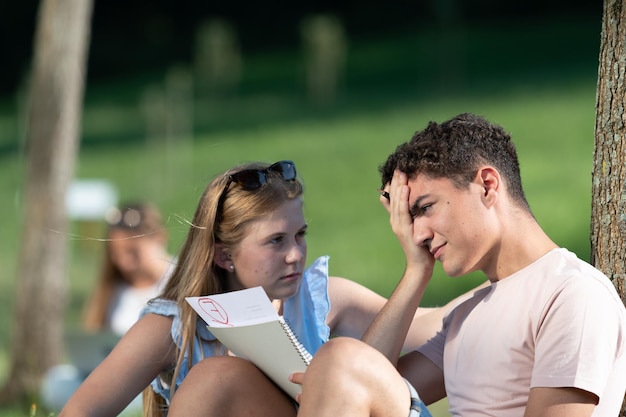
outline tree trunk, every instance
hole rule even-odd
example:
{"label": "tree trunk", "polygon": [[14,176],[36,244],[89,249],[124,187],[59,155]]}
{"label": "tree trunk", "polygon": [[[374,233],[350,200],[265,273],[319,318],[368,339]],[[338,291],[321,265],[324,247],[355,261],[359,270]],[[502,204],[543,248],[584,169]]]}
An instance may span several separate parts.
{"label": "tree trunk", "polygon": [[47,369],[62,359],[64,313],[66,300],[67,220],[65,209],[65,194],[73,175],[79,140],[86,62],[92,6],[92,0],[42,0],[39,9],[28,109],[27,162],[23,195],[23,220],[21,244],[17,268],[17,292],[12,337],[12,355],[8,380],[0,392],[2,401],[25,399],[36,393],[42,376]]}
{"label": "tree trunk", "polygon": [[[615,285],[622,299],[626,303],[626,119],[626,111],[624,107],[624,99],[626,92],[626,0],[604,0],[604,7],[601,37],[597,94],[595,137],[595,148],[592,189],[591,234],[591,263],[606,274]],[[626,398],[619,416],[626,417]]]}

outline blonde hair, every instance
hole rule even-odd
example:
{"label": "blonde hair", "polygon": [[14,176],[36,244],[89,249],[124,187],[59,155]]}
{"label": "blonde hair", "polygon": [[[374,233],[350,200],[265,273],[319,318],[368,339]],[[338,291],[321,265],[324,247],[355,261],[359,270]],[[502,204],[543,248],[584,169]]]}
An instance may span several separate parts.
{"label": "blonde hair", "polygon": [[108,224],[106,236],[107,240],[98,280],[86,305],[83,315],[83,326],[86,330],[93,331],[103,330],[109,327],[108,318],[108,312],[113,294],[116,286],[126,281],[122,273],[116,265],[111,261],[109,240],[112,230],[121,230],[126,232],[132,237],[139,237],[146,236],[154,238],[167,236],[160,211],[153,204],[145,202],[134,203],[134,202],[113,209],[107,213],[106,220]]}
{"label": "blonde hair", "polygon": [[[197,315],[185,301],[185,297],[208,295],[223,292],[227,277],[226,271],[218,266],[214,261],[216,243],[221,244],[227,250],[236,246],[246,235],[248,225],[270,214],[287,201],[302,197],[304,185],[297,179],[290,181],[283,181],[277,173],[267,172],[268,181],[258,189],[249,191],[232,181],[226,190],[230,175],[245,170],[264,170],[270,165],[261,163],[250,163],[233,168],[214,178],[207,187],[200,199],[192,222],[178,258],[178,264],[160,297],[175,301],[180,309],[180,321],[182,328],[181,343],[172,377],[170,398],[174,393],[177,378],[180,373],[185,351],[189,358],[193,358],[193,340],[196,334]],[[163,398],[155,394],[150,385],[144,392],[144,416],[159,417],[163,416],[165,404]],[[220,221],[216,224],[218,214]],[[192,367],[191,360],[187,366]]]}

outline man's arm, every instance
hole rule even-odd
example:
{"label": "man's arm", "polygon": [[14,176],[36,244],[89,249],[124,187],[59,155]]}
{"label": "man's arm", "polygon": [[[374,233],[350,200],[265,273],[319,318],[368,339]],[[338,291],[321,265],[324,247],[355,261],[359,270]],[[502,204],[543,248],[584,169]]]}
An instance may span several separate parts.
{"label": "man's arm", "polygon": [[409,329],[413,321],[414,315],[424,293],[428,280],[418,279],[426,274],[423,268],[414,270],[407,268],[402,279],[387,302],[369,326],[361,340],[383,353],[392,363],[396,365]]}
{"label": "man's arm", "polygon": [[415,244],[413,240],[413,222],[409,210],[409,195],[408,180],[405,174],[395,171],[391,184],[387,187],[390,195],[389,200],[381,196],[380,200],[390,214],[390,223],[393,231],[396,235],[406,256],[407,265],[403,276],[388,301],[375,318],[365,333],[362,340],[383,353],[392,363],[396,365],[409,329],[433,271],[434,265],[434,260],[427,247]]}

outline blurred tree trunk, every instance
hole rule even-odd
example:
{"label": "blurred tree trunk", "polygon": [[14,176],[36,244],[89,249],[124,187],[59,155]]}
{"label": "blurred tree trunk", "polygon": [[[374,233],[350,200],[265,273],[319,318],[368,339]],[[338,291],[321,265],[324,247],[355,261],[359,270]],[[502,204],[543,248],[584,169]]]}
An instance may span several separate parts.
{"label": "blurred tree trunk", "polygon": [[79,140],[87,52],[93,4],[91,0],[42,0],[39,6],[28,107],[26,171],[23,195],[23,220],[20,251],[17,269],[18,276],[12,339],[12,354],[8,380],[0,392],[1,401],[28,399],[37,391],[44,372],[62,359],[63,337],[63,323],[66,300],[67,220],[65,209],[65,194],[73,175]]}
{"label": "blurred tree trunk", "polygon": [[[596,111],[595,146],[592,192],[591,241],[591,262],[611,279],[626,305],[626,112],[624,101],[626,94],[626,0],[604,0],[604,7],[600,48]],[[621,409],[620,417],[626,417],[626,398]]]}

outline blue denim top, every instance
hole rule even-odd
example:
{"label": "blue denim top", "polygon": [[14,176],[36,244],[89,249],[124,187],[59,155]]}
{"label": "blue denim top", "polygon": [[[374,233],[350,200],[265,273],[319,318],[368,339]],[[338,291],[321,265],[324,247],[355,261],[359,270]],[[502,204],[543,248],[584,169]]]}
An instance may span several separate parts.
{"label": "blue denim top", "polygon": [[[298,338],[312,355],[329,339],[330,333],[326,320],[330,307],[328,292],[328,256],[322,256],[313,262],[304,272],[302,282],[297,293],[285,301],[283,305],[283,316]],[[175,301],[158,298],[150,301],[142,311],[140,317],[150,313],[173,318],[171,334],[173,340],[180,349],[182,342],[182,332],[179,307]],[[215,337],[207,330],[206,325],[202,319],[198,318],[194,340],[192,365],[207,357],[223,354],[223,351],[215,352]],[[163,397],[169,405],[170,397],[170,385],[167,381],[172,379],[160,374],[151,384],[155,392]],[[176,383],[177,389],[188,372],[189,359],[185,351],[185,356],[177,377]]]}

